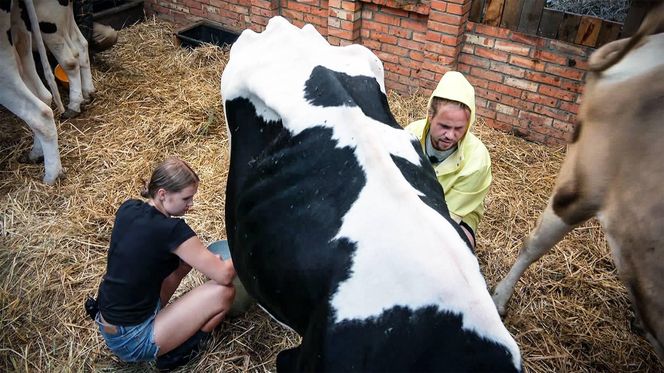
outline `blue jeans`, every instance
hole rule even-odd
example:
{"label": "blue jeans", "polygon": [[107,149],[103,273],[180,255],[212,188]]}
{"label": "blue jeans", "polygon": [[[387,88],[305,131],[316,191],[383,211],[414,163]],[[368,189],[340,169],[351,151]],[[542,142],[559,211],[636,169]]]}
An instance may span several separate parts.
{"label": "blue jeans", "polygon": [[140,324],[129,326],[112,325],[102,322],[101,317],[101,313],[98,313],[95,319],[99,330],[110,350],[123,361],[128,362],[151,361],[156,359],[159,349],[155,342],[154,327],[155,318],[161,307],[159,301],[154,312],[150,317]]}

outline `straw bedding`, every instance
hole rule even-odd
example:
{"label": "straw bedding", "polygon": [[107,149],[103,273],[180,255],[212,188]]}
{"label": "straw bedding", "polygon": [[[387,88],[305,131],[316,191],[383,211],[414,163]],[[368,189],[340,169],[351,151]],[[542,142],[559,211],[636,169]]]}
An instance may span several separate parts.
{"label": "straw bedding", "polygon": [[[124,364],[109,354],[91,321],[85,316],[82,305],[86,294],[94,294],[105,268],[106,252],[115,210],[126,198],[137,197],[142,181],[156,162],[167,155],[177,155],[190,162],[203,180],[194,209],[186,218],[205,243],[224,237],[224,192],[228,163],[228,143],[219,94],[219,79],[228,57],[228,52],[209,45],[192,51],[177,48],[171,24],[153,20],[121,31],[118,45],[97,57],[93,74],[98,91],[95,99],[79,118],[58,122],[61,156],[68,176],[52,187],[41,184],[43,165],[19,164],[20,155],[29,149],[32,139],[26,126],[5,111],[0,111],[0,326],[0,371],[144,371],[153,367],[149,364]],[[522,349],[526,370],[535,372],[662,371],[648,344],[630,330],[631,313],[624,288],[617,280],[607,245],[596,221],[591,221],[562,241],[553,252],[531,267],[518,285],[505,322]],[[478,231],[478,257],[490,287],[504,275],[515,258],[522,239],[533,226],[552,186],[565,149],[540,146],[493,130],[478,122],[474,130],[489,148],[493,161],[494,182],[486,204],[486,215]],[[277,352],[298,343],[298,337],[277,324],[255,307],[246,316],[224,321],[204,355],[188,364],[185,371],[274,371]],[[402,125],[423,115],[426,98],[416,95],[407,97],[390,94],[391,109]],[[179,292],[204,281],[200,275],[189,275]]]}

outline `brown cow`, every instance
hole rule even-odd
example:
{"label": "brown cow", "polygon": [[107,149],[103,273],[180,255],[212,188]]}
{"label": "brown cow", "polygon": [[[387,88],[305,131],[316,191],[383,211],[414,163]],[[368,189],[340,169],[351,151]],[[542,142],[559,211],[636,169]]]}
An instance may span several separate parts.
{"label": "brown cow", "polygon": [[579,123],[556,181],[553,193],[535,228],[526,240],[517,260],[506,277],[496,286],[493,298],[500,313],[504,314],[506,305],[519,278],[530,264],[542,256],[576,226],[595,216],[599,219],[610,246],[619,275],[628,290],[637,316],[640,320],[646,336],[653,346],[660,359],[664,361],[664,157],[664,33],[652,34],[661,31],[664,24],[664,5],[652,10],[633,39],[610,42],[590,56],[588,77],[578,117]]}

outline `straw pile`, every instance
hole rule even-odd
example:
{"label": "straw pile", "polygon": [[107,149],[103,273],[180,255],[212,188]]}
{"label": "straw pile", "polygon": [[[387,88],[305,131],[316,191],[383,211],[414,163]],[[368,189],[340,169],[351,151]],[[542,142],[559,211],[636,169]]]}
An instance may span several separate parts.
{"label": "straw pile", "polygon": [[[86,294],[94,294],[105,269],[106,251],[116,208],[127,198],[136,197],[153,164],[167,155],[177,155],[189,161],[203,179],[194,209],[186,219],[206,243],[224,237],[224,191],[228,164],[227,139],[219,93],[219,78],[227,60],[227,51],[211,46],[189,51],[176,47],[171,24],[153,20],[121,31],[119,45],[98,56],[93,70],[98,94],[80,118],[59,122],[60,149],[68,177],[51,188],[40,183],[43,166],[18,163],[19,156],[30,148],[32,138],[25,126],[5,111],[0,112],[3,129],[0,134],[0,355],[0,371],[144,371],[153,367],[149,364],[124,364],[108,353],[92,322],[85,316],[82,305]],[[624,288],[620,285],[597,222],[593,221],[571,234],[553,252],[531,268],[517,288],[506,323],[522,348],[527,370],[535,372],[566,371],[656,371],[662,369],[645,341],[630,332],[629,320],[631,316]],[[490,287],[505,273],[515,258],[521,240],[533,226],[550,190],[564,150],[552,149],[499,133],[479,123],[474,130],[488,146],[494,161],[494,183],[487,201],[487,214],[479,230],[477,254]],[[277,352],[298,343],[298,337],[274,322],[255,307],[246,316],[225,321],[205,354],[188,365],[185,371],[274,371]],[[420,96],[402,97],[390,93],[391,109],[401,124],[422,116],[427,98]],[[203,281],[199,275],[189,276],[179,291],[186,290]]]}

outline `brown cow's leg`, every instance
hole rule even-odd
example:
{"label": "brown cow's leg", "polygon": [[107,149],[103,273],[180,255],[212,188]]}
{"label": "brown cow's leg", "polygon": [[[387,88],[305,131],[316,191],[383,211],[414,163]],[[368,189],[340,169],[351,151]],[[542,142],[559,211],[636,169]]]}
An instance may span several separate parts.
{"label": "brown cow's leg", "polygon": [[506,305],[513,293],[515,284],[529,266],[545,254],[571,230],[575,226],[568,225],[554,213],[551,200],[538,220],[537,225],[524,243],[522,248],[516,261],[505,278],[499,282],[494,291],[493,298],[495,304],[501,316],[506,315]]}

